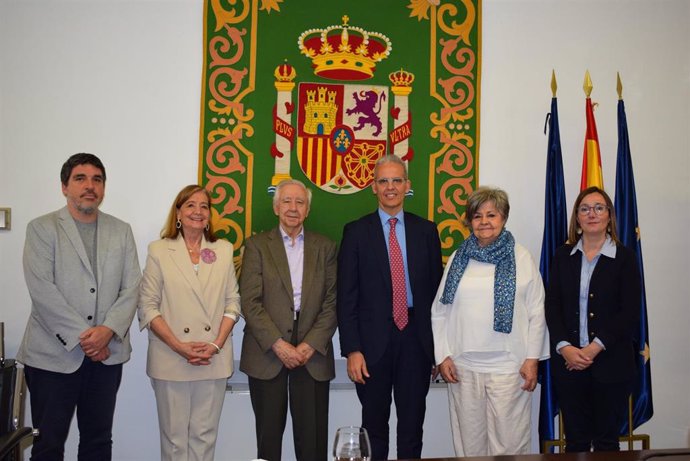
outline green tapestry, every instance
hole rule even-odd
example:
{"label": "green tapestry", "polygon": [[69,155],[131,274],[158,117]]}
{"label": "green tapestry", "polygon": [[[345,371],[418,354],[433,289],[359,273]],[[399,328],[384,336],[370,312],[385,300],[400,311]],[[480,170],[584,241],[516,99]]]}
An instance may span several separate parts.
{"label": "green tapestry", "polygon": [[204,54],[201,111],[199,179],[213,197],[212,221],[221,236],[234,243],[238,264],[245,238],[278,225],[272,207],[272,195],[276,184],[290,177],[304,182],[314,193],[306,226],[339,242],[344,224],[376,209],[376,201],[371,190],[374,162],[383,155],[397,155],[407,163],[412,186],[404,208],[437,223],[445,259],[470,232],[462,223],[467,195],[476,188],[478,159],[481,17],[481,0],[410,0],[206,0],[204,15]]}

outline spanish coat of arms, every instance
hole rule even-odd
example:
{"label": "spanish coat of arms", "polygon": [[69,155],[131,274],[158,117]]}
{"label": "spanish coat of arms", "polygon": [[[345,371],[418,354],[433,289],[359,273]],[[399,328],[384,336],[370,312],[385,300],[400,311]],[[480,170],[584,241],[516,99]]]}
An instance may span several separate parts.
{"label": "spanish coat of arms", "polygon": [[[277,138],[270,151],[275,159],[275,170],[271,188],[290,176],[290,156],[296,136],[295,154],[299,166],[310,181],[323,190],[337,194],[351,194],[367,188],[373,180],[373,171],[376,160],[385,155],[397,155],[407,161],[412,159],[412,150],[407,146],[411,132],[411,121],[407,97],[412,89],[413,75],[402,69],[389,75],[391,86],[358,83],[374,76],[375,64],[388,56],[391,49],[390,40],[384,35],[348,25],[348,17],[344,16],[342,25],[304,31],[297,40],[301,53],[312,60],[315,75],[328,79],[344,82],[302,82],[297,85],[297,101],[293,103],[292,94],[295,87],[296,71],[287,62],[277,67],[274,72],[277,101],[274,107],[273,130]],[[394,128],[389,131],[389,115],[393,119]]]}

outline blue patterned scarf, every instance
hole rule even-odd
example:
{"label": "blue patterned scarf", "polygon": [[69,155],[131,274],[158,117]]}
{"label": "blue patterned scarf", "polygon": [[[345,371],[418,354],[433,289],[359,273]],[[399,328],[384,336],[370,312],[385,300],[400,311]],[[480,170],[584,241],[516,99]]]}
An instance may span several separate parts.
{"label": "blue patterned scarf", "polygon": [[509,334],[512,330],[512,323],[516,284],[515,242],[511,233],[504,229],[495,241],[486,247],[480,247],[474,233],[460,246],[448,272],[442,296],[440,302],[447,305],[452,304],[458,286],[470,259],[495,265],[494,288],[494,331]]}

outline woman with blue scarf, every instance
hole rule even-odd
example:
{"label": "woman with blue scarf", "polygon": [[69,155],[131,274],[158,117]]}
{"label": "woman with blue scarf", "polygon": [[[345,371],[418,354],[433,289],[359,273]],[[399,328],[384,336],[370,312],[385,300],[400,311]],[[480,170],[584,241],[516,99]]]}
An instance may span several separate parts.
{"label": "woman with blue scarf", "polygon": [[453,440],[456,456],[489,456],[529,453],[531,426],[531,392],[536,388],[538,361],[549,357],[547,332],[544,314],[544,291],[541,277],[529,252],[514,241],[512,234],[505,227],[510,208],[507,194],[499,189],[480,187],[468,197],[465,223],[473,232],[450,257],[432,309],[435,356],[439,371],[448,385]]}

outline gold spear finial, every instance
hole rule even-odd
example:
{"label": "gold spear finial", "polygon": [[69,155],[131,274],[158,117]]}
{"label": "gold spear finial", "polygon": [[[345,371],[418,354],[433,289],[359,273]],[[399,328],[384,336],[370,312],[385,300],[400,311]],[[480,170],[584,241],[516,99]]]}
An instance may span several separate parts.
{"label": "gold spear finial", "polygon": [[591,98],[590,97],[593,87],[593,85],[590,76],[589,72],[587,69],[585,76],[584,82],[583,85],[583,89],[585,93],[587,98]]}
{"label": "gold spear finial", "polygon": [[617,87],[616,85],[618,96],[619,96],[619,100],[622,100],[622,92],[623,88],[622,83],[620,78],[620,74],[621,73],[617,72]]}
{"label": "gold spear finial", "polygon": [[555,75],[555,71],[552,69],[551,87],[553,96],[553,98],[556,98],[557,90],[557,83]]}

